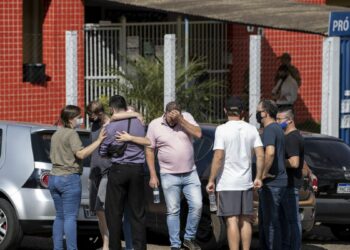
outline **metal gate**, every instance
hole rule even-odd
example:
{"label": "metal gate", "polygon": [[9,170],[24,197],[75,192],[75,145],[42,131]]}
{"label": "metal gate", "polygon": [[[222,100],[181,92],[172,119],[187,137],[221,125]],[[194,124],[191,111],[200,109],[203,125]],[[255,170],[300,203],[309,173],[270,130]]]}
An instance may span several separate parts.
{"label": "metal gate", "polygon": [[116,77],[111,70],[119,66],[119,54],[118,49],[120,46],[120,27],[112,26],[113,27],[88,24],[84,28],[85,46],[85,103],[89,103],[90,101],[99,99],[102,96],[111,96],[115,94],[116,90],[107,86],[103,88],[102,84],[108,82],[115,81]]}
{"label": "metal gate", "polygon": [[[101,83],[112,81],[116,81],[117,77],[113,75],[112,69],[119,67],[126,70],[126,65],[125,56],[132,58],[137,55],[163,57],[164,34],[176,34],[177,40],[177,56],[184,59],[185,50],[185,22],[143,23],[124,23],[103,25],[95,24],[85,24],[85,79],[86,103],[98,98],[103,95],[110,96],[118,92],[117,90],[101,86]],[[206,58],[206,69],[209,74],[210,79],[215,80],[227,85],[229,70],[227,60],[227,24],[220,22],[189,22],[188,51],[188,55],[189,59],[196,58]],[[212,101],[215,117],[208,117],[208,121],[222,119],[224,115],[222,111],[224,100],[221,98]],[[221,88],[213,88],[213,92],[225,96],[225,89]]]}

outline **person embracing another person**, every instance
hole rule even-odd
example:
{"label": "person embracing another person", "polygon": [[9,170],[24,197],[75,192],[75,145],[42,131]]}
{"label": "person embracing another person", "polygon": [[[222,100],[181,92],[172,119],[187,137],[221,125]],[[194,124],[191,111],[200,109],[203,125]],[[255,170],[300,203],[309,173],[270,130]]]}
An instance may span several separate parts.
{"label": "person embracing another person", "polygon": [[54,250],[64,250],[63,238],[66,237],[66,246],[67,250],[77,250],[77,225],[76,221],[78,216],[81,200],[82,188],[81,181],[82,167],[83,159],[89,156],[99,146],[106,136],[104,128],[101,130],[96,140],[88,146],[84,147],[76,130],[74,130],[82,125],[81,109],[73,105],[68,105],[61,110],[60,119],[63,125],[53,135],[51,141],[50,158],[53,165],[49,178],[49,189],[55,205],[56,215],[53,226],[53,236]]}
{"label": "person embracing another person", "polygon": [[[89,182],[89,202],[91,212],[96,212],[100,231],[103,241],[103,246],[101,250],[109,250],[109,236],[105,214],[105,197],[108,180],[108,172],[111,166],[111,162],[109,158],[104,158],[99,155],[98,149],[95,149],[91,156]],[[91,101],[87,107],[87,111],[91,128],[91,140],[94,141],[97,139],[100,132],[103,127],[110,123],[111,120],[119,120],[136,117],[139,113],[127,112],[115,115],[110,118],[106,113],[103,104],[98,101]],[[131,228],[128,216],[128,210],[124,211],[123,229],[125,244],[125,250],[133,250]]]}
{"label": "person embracing another person", "polygon": [[[108,181],[106,193],[105,210],[106,217],[109,233],[112,237],[109,238],[109,250],[122,250],[121,242],[122,222],[123,214],[127,205],[132,234],[132,242],[134,250],[146,250],[145,211],[144,178],[144,164],[145,160],[144,149],[144,145],[150,145],[149,140],[145,137],[145,128],[142,122],[136,118],[129,118],[127,119],[111,121],[105,128],[107,137],[102,143],[99,150],[99,154],[103,157],[109,158],[112,164],[108,176]],[[110,110],[113,116],[127,112],[127,106],[126,101],[123,96],[115,95],[110,98],[109,103]]]}

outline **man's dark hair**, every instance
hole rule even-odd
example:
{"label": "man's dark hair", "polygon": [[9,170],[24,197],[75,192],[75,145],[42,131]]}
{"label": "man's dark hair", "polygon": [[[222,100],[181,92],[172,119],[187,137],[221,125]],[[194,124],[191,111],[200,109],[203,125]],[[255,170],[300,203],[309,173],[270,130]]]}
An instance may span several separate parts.
{"label": "man's dark hair", "polygon": [[289,72],[289,68],[288,65],[284,64],[283,64],[279,66],[278,71],[281,71],[287,73]]}
{"label": "man's dark hair", "polygon": [[275,102],[271,100],[267,99],[265,99],[259,102],[262,104],[262,108],[268,113],[271,118],[276,119],[277,114],[278,110],[278,108]]}
{"label": "man's dark hair", "polygon": [[279,57],[282,59],[291,61],[291,55],[289,53],[285,52]]}
{"label": "man's dark hair", "polygon": [[109,107],[113,108],[114,109],[118,110],[122,109],[123,110],[127,110],[127,106],[126,101],[124,97],[120,95],[115,95],[111,97],[110,98],[109,103]]}
{"label": "man's dark hair", "polygon": [[241,116],[244,109],[244,105],[242,99],[238,96],[229,96],[226,98],[225,107],[226,111],[228,116]]}
{"label": "man's dark hair", "polygon": [[89,115],[94,114],[98,115],[96,114],[104,113],[104,107],[102,103],[98,101],[94,100],[96,101],[91,101],[88,105],[86,109],[86,111]]}
{"label": "man's dark hair", "polygon": [[295,115],[294,110],[292,107],[282,107],[284,106],[278,108],[278,113],[286,113],[286,117],[291,120],[294,120]]}
{"label": "man's dark hair", "polygon": [[170,112],[174,110],[176,110],[180,112],[181,112],[181,108],[180,104],[175,101],[173,101],[169,102],[166,106],[165,110],[166,112]]}
{"label": "man's dark hair", "polygon": [[61,111],[60,118],[62,123],[64,127],[70,127],[70,120],[74,118],[79,116],[81,114],[81,110],[80,107],[73,105],[66,105]]}

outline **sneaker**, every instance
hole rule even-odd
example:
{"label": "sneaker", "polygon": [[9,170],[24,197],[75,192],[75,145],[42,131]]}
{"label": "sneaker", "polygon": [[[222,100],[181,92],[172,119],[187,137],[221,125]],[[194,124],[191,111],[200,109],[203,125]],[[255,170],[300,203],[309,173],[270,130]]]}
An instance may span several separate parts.
{"label": "sneaker", "polygon": [[201,250],[201,248],[197,243],[195,240],[196,239],[191,239],[189,240],[185,239],[183,243],[183,244],[187,249],[192,250]]}

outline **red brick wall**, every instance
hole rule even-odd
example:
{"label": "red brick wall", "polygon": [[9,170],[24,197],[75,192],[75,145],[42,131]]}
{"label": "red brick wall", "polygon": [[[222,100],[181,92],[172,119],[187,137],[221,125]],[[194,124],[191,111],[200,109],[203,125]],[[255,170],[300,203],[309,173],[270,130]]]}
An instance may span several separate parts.
{"label": "red brick wall", "polygon": [[46,123],[52,124],[57,120],[60,110],[65,104],[65,30],[79,30],[78,55],[78,94],[80,107],[84,104],[84,78],[83,38],[84,8],[82,0],[44,0],[46,10],[43,28],[43,63],[46,64],[46,74],[50,79],[44,84],[23,83],[22,78],[22,66],[23,62],[22,57],[22,0],[0,0],[0,83],[2,87],[0,91],[0,120],[10,120]]}
{"label": "red brick wall", "polygon": [[[321,117],[321,97],[322,75],[322,48],[323,36],[312,34],[271,29],[266,28],[263,32],[262,45],[261,72],[261,89],[263,98],[271,98],[271,91],[273,87],[275,73],[279,65],[279,61],[278,57],[284,52],[290,53],[292,57],[292,64],[298,68],[301,74],[302,84],[299,90],[299,95],[295,107],[296,111],[297,121],[301,122],[310,119],[319,122]],[[233,57],[233,62],[231,70],[231,93],[236,94],[242,94],[247,80],[245,76],[249,63],[249,34],[256,34],[256,27],[252,33],[248,33],[246,26],[240,25],[229,25],[229,32]]]}
{"label": "red brick wall", "polygon": [[257,32],[249,33],[247,31],[247,26],[239,25],[235,25],[231,24],[233,25],[229,25],[228,35],[230,51],[232,55],[232,59],[233,63],[230,67],[231,74],[230,75],[231,86],[229,86],[229,93],[236,95],[242,95],[242,93],[246,93],[247,86],[248,82],[249,71],[248,67],[249,67],[249,34],[254,34]]}
{"label": "red brick wall", "polygon": [[292,64],[299,69],[302,81],[302,85],[299,89],[299,93],[297,101],[295,105],[296,116],[298,121],[303,121],[310,119],[320,122],[321,116],[321,102],[322,80],[322,52],[323,36],[298,32],[294,32],[270,29],[264,29],[264,37],[262,45],[262,92],[264,96],[269,97],[274,84],[274,75],[279,64],[279,60],[276,57],[281,55],[284,51],[290,53],[292,60]]}

